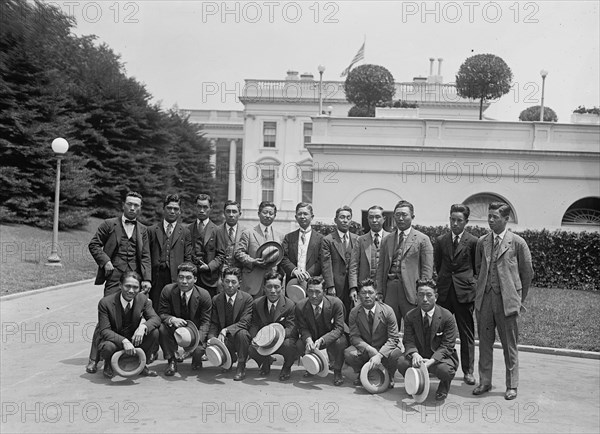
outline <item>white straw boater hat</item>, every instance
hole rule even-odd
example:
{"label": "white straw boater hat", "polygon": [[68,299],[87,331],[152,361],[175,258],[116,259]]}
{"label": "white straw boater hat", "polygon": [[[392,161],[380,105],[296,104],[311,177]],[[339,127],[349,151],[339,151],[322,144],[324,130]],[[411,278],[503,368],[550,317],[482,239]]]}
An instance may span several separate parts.
{"label": "white straw boater hat", "polygon": [[418,369],[411,367],[407,369],[404,377],[405,385],[405,389],[408,394],[412,395],[414,400],[418,403],[425,401],[429,392],[430,383],[428,370],[423,362]]}

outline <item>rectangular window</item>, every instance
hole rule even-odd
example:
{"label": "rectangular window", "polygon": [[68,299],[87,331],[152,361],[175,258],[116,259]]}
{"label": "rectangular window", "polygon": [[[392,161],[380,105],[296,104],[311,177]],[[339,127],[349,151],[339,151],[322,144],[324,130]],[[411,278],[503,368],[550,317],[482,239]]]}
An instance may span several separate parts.
{"label": "rectangular window", "polygon": [[312,170],[302,170],[301,174],[302,176],[301,182],[302,194],[302,202],[312,203],[313,197],[313,175]]}
{"label": "rectangular window", "polygon": [[303,124],[304,145],[306,145],[311,143],[312,129],[312,122],[308,122]]}
{"label": "rectangular window", "polygon": [[275,168],[261,168],[261,179],[262,197],[262,201],[274,201],[275,176]]}
{"label": "rectangular window", "polygon": [[275,148],[276,144],[276,136],[277,122],[263,122],[263,139],[264,147],[269,148]]}

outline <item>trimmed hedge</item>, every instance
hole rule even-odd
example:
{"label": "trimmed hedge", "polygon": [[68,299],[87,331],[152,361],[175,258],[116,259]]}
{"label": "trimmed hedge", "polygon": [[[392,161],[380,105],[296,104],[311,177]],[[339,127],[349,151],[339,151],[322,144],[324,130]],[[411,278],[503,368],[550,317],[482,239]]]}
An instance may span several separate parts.
{"label": "trimmed hedge", "polygon": [[[535,275],[532,286],[594,291],[600,290],[600,233],[594,232],[583,232],[579,233],[556,230],[552,232],[545,230],[529,230],[514,232],[525,240],[530,248]],[[448,226],[427,226],[413,225],[416,229],[429,236],[434,247],[438,236],[446,233],[450,230]],[[335,230],[335,225],[329,225],[318,223],[312,227],[323,235],[327,235]],[[487,234],[489,229],[477,226],[468,226],[466,230],[477,237]],[[361,235],[363,231],[360,224],[352,221],[351,232]]]}

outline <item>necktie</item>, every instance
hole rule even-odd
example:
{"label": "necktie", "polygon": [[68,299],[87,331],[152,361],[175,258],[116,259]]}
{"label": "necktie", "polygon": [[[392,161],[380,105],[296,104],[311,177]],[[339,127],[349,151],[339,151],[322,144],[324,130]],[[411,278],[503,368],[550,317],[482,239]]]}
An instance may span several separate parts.
{"label": "necktie", "polygon": [[368,321],[371,332],[373,328],[374,319],[372,311],[369,311],[368,316]]}
{"label": "necktie", "polygon": [[496,236],[493,247],[493,261],[496,261],[498,254],[501,241],[499,236]]}
{"label": "necktie", "polygon": [[234,241],[234,228],[230,226],[228,234],[230,242],[231,243],[235,242]]}
{"label": "necktie", "polygon": [[430,348],[430,328],[429,317],[426,313],[423,317],[423,327],[425,339],[425,342],[427,350],[431,349]]}
{"label": "necktie", "polygon": [[130,312],[131,308],[131,302],[128,302],[125,308],[125,311],[124,311],[126,315]]}
{"label": "necktie", "polygon": [[172,234],[173,230],[173,224],[171,223],[169,223],[167,227],[167,231],[166,234],[168,238],[170,238]]}
{"label": "necktie", "polygon": [[228,298],[228,300],[225,305],[225,318],[226,326],[232,325],[233,321],[233,300],[232,298]]}
{"label": "necktie", "polygon": [[301,233],[301,238],[302,244],[305,244],[306,240],[306,231],[302,230],[300,231]]}
{"label": "necktie", "polygon": [[348,243],[347,234],[344,234],[343,239],[343,243],[344,249],[347,249],[348,245]]}
{"label": "necktie", "polygon": [[269,314],[272,320],[274,321],[275,308],[275,304],[271,304],[269,311]]}
{"label": "necktie", "polygon": [[185,294],[182,293],[181,296],[181,315],[186,317],[183,319],[187,319],[188,313],[187,304],[187,300]]}
{"label": "necktie", "polygon": [[269,232],[268,228],[269,227],[265,228],[264,237],[265,237],[265,241],[269,241]]}
{"label": "necktie", "polygon": [[455,253],[457,249],[458,245],[458,236],[455,235],[454,237],[453,244],[453,253]]}
{"label": "necktie", "polygon": [[134,225],[136,224],[136,220],[133,220],[125,219],[125,224],[128,225]]}
{"label": "necktie", "polygon": [[376,233],[374,235],[374,244],[377,249],[379,249],[380,242],[379,239],[379,235],[380,234]]}
{"label": "necktie", "polygon": [[315,319],[318,319],[319,318],[321,314],[321,310],[322,310],[320,306],[317,306],[314,311],[315,317]]}
{"label": "necktie", "polygon": [[404,232],[402,231],[399,232],[399,237],[398,246],[397,248],[399,252],[402,252],[403,248],[404,236]]}

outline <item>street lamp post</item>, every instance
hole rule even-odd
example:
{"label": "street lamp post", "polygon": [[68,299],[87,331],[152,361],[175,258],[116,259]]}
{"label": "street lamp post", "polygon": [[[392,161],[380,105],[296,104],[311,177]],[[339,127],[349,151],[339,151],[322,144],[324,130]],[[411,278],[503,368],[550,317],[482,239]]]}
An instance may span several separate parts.
{"label": "street lamp post", "polygon": [[323,112],[322,88],[322,84],[323,74],[326,68],[322,65],[318,65],[318,70],[320,75],[319,82],[319,90],[318,94],[319,102],[319,116],[322,116]]}
{"label": "street lamp post", "polygon": [[60,183],[60,177],[61,161],[63,154],[67,152],[69,145],[67,141],[63,138],[55,138],[52,143],[52,148],[57,156],[57,171],[56,176],[55,199],[54,213],[53,234],[52,249],[49,257],[48,257],[46,265],[51,266],[62,266],[61,260],[58,254],[58,233],[59,211]]}
{"label": "street lamp post", "polygon": [[544,118],[544,101],[545,81],[547,74],[548,76],[548,71],[546,70],[542,70],[541,69],[540,74],[542,78],[542,90],[541,97],[540,118],[540,122],[543,122]]}

